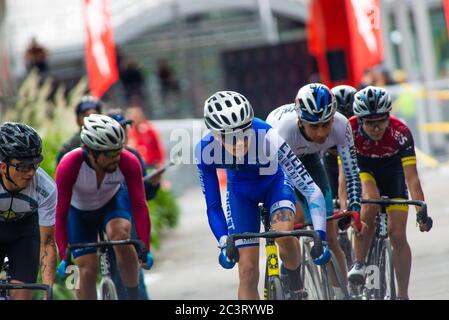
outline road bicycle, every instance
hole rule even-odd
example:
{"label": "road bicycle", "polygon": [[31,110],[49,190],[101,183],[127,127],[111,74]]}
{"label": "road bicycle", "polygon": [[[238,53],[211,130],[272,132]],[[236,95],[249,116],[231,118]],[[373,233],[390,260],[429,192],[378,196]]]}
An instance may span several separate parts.
{"label": "road bicycle", "polygon": [[293,236],[299,238],[305,237],[312,238],[315,243],[311,249],[314,257],[319,257],[323,252],[322,242],[318,232],[311,230],[277,231],[272,231],[271,228],[269,218],[268,211],[263,204],[259,204],[259,210],[264,228],[264,232],[260,233],[241,233],[229,235],[227,239],[226,255],[229,259],[238,261],[238,250],[235,245],[236,240],[244,239],[265,238],[267,242],[265,246],[266,250],[265,276],[264,287],[264,300],[286,300],[285,289],[280,278],[280,269],[278,249],[275,240],[276,238]]}

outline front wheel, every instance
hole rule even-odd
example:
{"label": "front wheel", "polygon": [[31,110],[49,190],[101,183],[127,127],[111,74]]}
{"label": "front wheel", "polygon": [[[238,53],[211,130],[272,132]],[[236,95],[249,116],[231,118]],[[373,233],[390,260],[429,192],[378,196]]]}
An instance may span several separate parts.
{"label": "front wheel", "polygon": [[384,240],[381,253],[380,254],[379,264],[380,282],[380,289],[378,292],[378,299],[385,300],[395,300],[396,296],[395,277],[393,259],[393,255],[391,247],[389,240]]}
{"label": "front wheel", "polygon": [[101,280],[100,289],[100,300],[118,300],[118,298],[115,286],[113,282],[110,278],[105,278]]}
{"label": "front wheel", "polygon": [[285,297],[284,292],[280,278],[277,276],[270,276],[268,280],[267,295],[267,299],[270,300],[285,300]]}

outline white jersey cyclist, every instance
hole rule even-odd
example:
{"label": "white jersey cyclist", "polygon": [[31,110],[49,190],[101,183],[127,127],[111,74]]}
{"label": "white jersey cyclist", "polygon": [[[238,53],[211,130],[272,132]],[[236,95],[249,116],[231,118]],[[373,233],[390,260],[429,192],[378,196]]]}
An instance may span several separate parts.
{"label": "white jersey cyclist", "polygon": [[347,187],[349,206],[352,210],[360,211],[361,191],[359,173],[353,136],[351,127],[348,120],[341,114],[337,112],[334,113],[332,127],[329,135],[323,143],[316,143],[307,139],[304,133],[298,125],[298,115],[296,105],[293,103],[279,107],[271,112],[267,118],[267,123],[277,130],[289,145],[294,153],[300,158],[325,151],[330,148],[336,146],[341,159],[347,183]]}

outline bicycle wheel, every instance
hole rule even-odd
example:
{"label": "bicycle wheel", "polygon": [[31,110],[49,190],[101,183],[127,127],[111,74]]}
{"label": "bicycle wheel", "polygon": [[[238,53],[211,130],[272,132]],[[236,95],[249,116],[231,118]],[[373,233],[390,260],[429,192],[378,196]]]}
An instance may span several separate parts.
{"label": "bicycle wheel", "polygon": [[338,238],[339,243],[345,255],[347,266],[351,266],[353,262],[354,256],[352,255],[354,255],[351,242],[346,231],[339,233]]}
{"label": "bicycle wheel", "polygon": [[313,260],[310,254],[311,247],[311,243],[310,239],[305,239],[301,238],[300,240],[301,252],[303,253],[301,256],[301,273],[304,278],[304,288],[308,295],[309,300],[325,300],[325,295],[322,289],[321,283],[319,275],[319,271],[317,267],[313,262]]}
{"label": "bicycle wheel", "polygon": [[395,276],[394,271],[393,256],[391,247],[390,242],[387,238],[383,242],[379,258],[379,270],[380,282],[379,280],[380,287],[377,291],[376,298],[382,300],[392,300],[396,299]]}
{"label": "bicycle wheel", "polygon": [[280,276],[272,276],[268,278],[267,295],[267,299],[270,300],[285,300],[284,290],[283,289],[281,281],[279,277]]}
{"label": "bicycle wheel", "polygon": [[113,282],[110,278],[103,278],[100,284],[100,300],[118,300],[118,298],[115,286]]}

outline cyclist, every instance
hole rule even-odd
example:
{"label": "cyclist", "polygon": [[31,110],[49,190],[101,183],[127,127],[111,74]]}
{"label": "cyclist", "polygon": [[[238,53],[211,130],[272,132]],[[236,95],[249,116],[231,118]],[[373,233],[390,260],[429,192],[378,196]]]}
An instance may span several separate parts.
{"label": "cyclist", "polygon": [[[390,115],[391,107],[391,98],[385,89],[379,87],[369,86],[355,93],[353,108],[355,116],[350,119],[356,147],[364,198],[378,199],[382,196],[387,196],[392,199],[408,199],[407,185],[413,200],[425,200],[417,170],[413,136],[408,127],[395,117]],[[397,279],[398,292],[397,299],[408,299],[408,288],[411,265],[411,251],[406,236],[406,229],[408,214],[408,206],[402,205],[392,205],[387,207],[388,217],[388,231],[393,250],[393,257]],[[363,284],[365,277],[365,266],[364,261],[375,231],[375,218],[379,209],[377,205],[363,205],[361,218],[368,226],[368,233],[354,239],[355,261],[348,274],[349,280],[355,283]],[[420,231],[429,231],[431,227],[430,220],[419,221]]]}
{"label": "cyclist", "polygon": [[[129,206],[129,199],[138,237],[149,250],[150,221],[148,209],[146,204],[141,167],[137,158],[128,151],[123,149],[125,138],[124,130],[118,122],[105,115],[92,114],[84,119],[84,124],[81,131],[82,148],[75,149],[66,155],[61,161],[57,168],[56,175],[56,182],[58,190],[58,199],[56,219],[56,239],[61,259],[65,259],[65,252],[67,244],[91,242],[96,242],[99,228],[105,231],[109,240],[125,240],[130,238],[131,228]],[[79,299],[96,299],[97,256],[95,248],[75,250],[72,252],[79,270],[80,280],[80,287],[77,293]],[[120,273],[130,299],[138,299],[138,256],[133,246],[118,246],[114,248]],[[129,191],[125,190],[124,183]]]}
{"label": "cyclist", "polygon": [[[325,210],[324,197],[304,167],[281,137],[265,122],[254,116],[252,107],[247,99],[239,93],[231,91],[218,91],[205,101],[204,110],[205,123],[210,131],[197,145],[195,152],[199,176],[207,206],[207,213],[210,226],[221,248],[218,262],[226,269],[232,268],[236,263],[226,257],[226,241],[228,234],[247,232],[258,232],[260,228],[260,218],[258,210],[258,203],[263,202],[269,210],[273,230],[282,231],[293,230],[295,205],[293,190],[289,180],[303,193],[312,208],[312,220],[322,239],[326,241],[325,222]],[[259,259],[258,239],[235,242],[240,256],[238,267],[240,282],[238,292],[238,299],[258,299]],[[299,293],[299,280],[294,272],[299,266],[299,243],[294,237],[277,238],[281,258],[291,278],[290,289],[294,296]],[[227,168],[227,216],[223,211],[216,168]],[[314,260],[316,264],[326,264],[331,257],[326,246],[323,254]]]}
{"label": "cyclist", "polygon": [[[41,139],[35,130],[26,124],[7,122],[0,126],[0,263],[0,269],[6,255],[10,266],[9,270],[12,283],[36,283],[39,263],[40,264],[43,283],[52,286],[54,282],[56,262],[56,248],[54,240],[54,229],[56,209],[57,193],[55,182],[39,165],[43,159]],[[32,290],[11,290],[11,299],[32,299]]]}
{"label": "cyclist", "polygon": [[[327,216],[332,216],[334,212],[331,190],[327,175],[320,158],[320,153],[325,151],[331,147],[336,146],[342,161],[345,175],[347,179],[346,189],[348,190],[350,210],[360,212],[361,190],[356,154],[351,129],[348,120],[342,115],[336,112],[336,102],[332,93],[327,86],[319,83],[311,83],[300,88],[295,99],[295,103],[284,105],[272,111],[266,120],[282,136],[302,162],[314,181],[318,184],[326,199],[326,210]],[[331,219],[326,226],[328,246],[334,253],[338,261],[340,269],[346,273],[347,268],[345,256],[337,240],[337,222]],[[295,192],[301,205],[298,211],[298,219],[303,213],[307,223],[310,221],[310,207],[301,193]],[[338,297],[344,297],[341,289],[336,287],[335,291]],[[336,278],[333,284],[337,286]]]}
{"label": "cyclist", "polygon": [[[325,151],[323,158],[323,161],[329,181],[333,199],[338,199],[338,205],[341,210],[347,210],[347,199],[345,189],[346,182],[344,178],[343,168],[341,164],[341,159],[339,158],[336,146],[334,146]],[[357,91],[354,87],[347,85],[340,85],[330,89],[335,98],[337,111],[348,119],[353,115],[353,111],[352,104],[353,106],[354,95]]]}
{"label": "cyclist", "polygon": [[80,137],[81,128],[83,124],[83,118],[92,114],[101,114],[104,105],[102,101],[92,96],[87,95],[83,96],[79,103],[77,104],[75,109],[76,119],[79,129],[70,139],[70,140],[63,144],[57,156],[57,163],[59,163],[62,157],[67,153],[71,151],[76,148],[80,147],[82,143]]}

